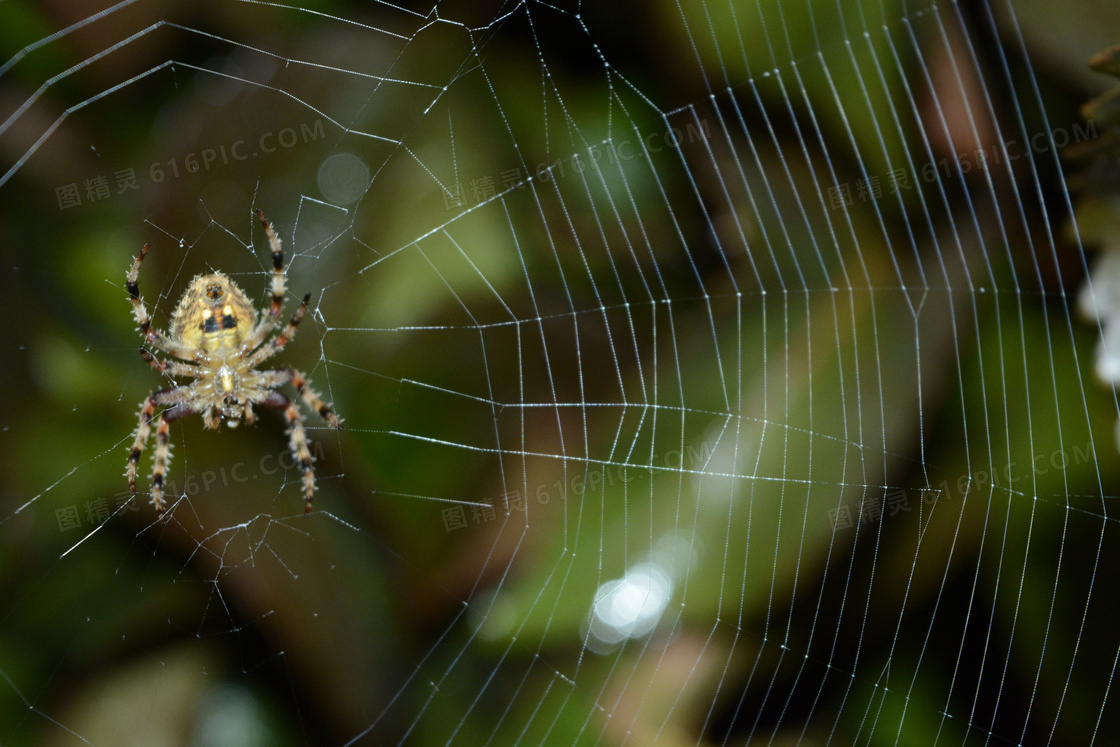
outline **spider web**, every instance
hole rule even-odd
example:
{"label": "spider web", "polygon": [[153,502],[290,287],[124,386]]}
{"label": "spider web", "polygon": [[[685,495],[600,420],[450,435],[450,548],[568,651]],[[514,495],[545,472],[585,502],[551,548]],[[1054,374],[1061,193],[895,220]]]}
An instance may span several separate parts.
{"label": "spider web", "polygon": [[[131,0],[64,11],[7,2],[0,133],[9,323],[4,493],[0,503],[0,744],[914,744],[1088,744],[1120,727],[1110,690],[1120,653],[1111,606],[1117,400],[1090,376],[1101,328],[1074,320],[1071,300],[1087,270],[1057,150],[1099,135],[1073,113],[1081,95],[1051,89],[1059,55],[1028,35],[1008,3],[785,2],[436,4],[234,3],[181,6]],[[141,399],[164,384],[139,358],[122,276],[141,244],[152,243],[139,285],[160,328],[196,272],[225,271],[263,307],[271,264],[255,208],[274,222],[289,259],[287,315],[307,290],[312,300],[296,340],[268,364],[303,370],[346,422],[337,433],[304,409],[319,489],[309,518],[281,419],[264,412],[254,427],[205,431],[198,416],[175,422],[166,524],[121,477]],[[138,484],[149,490],[151,463],[146,455]]]}

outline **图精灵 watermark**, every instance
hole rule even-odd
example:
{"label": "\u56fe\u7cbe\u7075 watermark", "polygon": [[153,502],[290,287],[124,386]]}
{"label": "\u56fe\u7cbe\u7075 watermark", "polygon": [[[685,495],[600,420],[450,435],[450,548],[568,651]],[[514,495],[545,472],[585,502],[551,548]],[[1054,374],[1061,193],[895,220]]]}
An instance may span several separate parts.
{"label": "\u56fe\u7cbe\u7075 watermark", "polygon": [[105,201],[114,197],[141,190],[142,182],[154,184],[207,172],[213,169],[270,155],[325,138],[325,128],[322,119],[293,125],[224,143],[219,143],[137,168],[133,166],[105,171],[55,188],[56,199],[60,211]]}
{"label": "\u56fe\u7cbe\u7075 watermark", "polygon": [[[254,463],[242,461],[186,476],[183,481],[181,490],[173,479],[165,481],[165,495],[169,497],[193,497],[219,487],[248,483],[262,475],[267,476],[299,469],[298,459],[288,449],[277,454],[267,453]],[[129,490],[123,490],[110,497],[96,497],[78,504],[62,507],[54,511],[60,533],[84,527],[92,528],[97,527],[119,512],[136,512],[140,511],[141,501]],[[326,455],[321,441],[309,442],[309,448],[315,461],[321,461]]]}
{"label": "\u56fe\u7cbe\u7075 watermark", "polygon": [[571,174],[579,175],[586,171],[633,160],[710,139],[711,134],[707,119],[694,123],[688,123],[682,128],[678,127],[625,138],[610,138],[569,155],[538,163],[535,167],[514,167],[499,171],[495,180],[495,174],[484,174],[444,186],[441,190],[445,209],[458,209],[483,203],[503,193],[523,189],[532,181],[547,182],[563,178]]}
{"label": "\u56fe\u7cbe\u7075 watermark", "polygon": [[921,488],[885,487],[868,490],[868,494],[862,500],[839,505],[826,511],[833,531],[874,523],[903,513],[912,513],[913,509],[922,504],[931,506],[942,500],[950,500],[981,491],[1001,489],[1006,490],[1017,490],[1039,477],[1056,472],[1062,472],[1072,466],[1094,463],[1096,459],[1094,442],[1090,441],[1084,445],[1037,454],[1028,461],[1012,460],[1001,466],[975,470],[952,479],[943,480],[933,487]]}
{"label": "\u56fe\u7cbe\u7075 watermark", "polygon": [[524,492],[519,489],[508,491],[492,499],[485,498],[462,505],[453,505],[440,511],[446,533],[468,527],[471,523],[480,524],[494,520],[500,515],[509,515],[511,511],[525,512],[531,500],[543,506],[555,501],[566,501],[569,495],[581,496],[620,485],[629,485],[647,478],[651,480],[660,475],[694,470],[706,465],[712,454],[710,443],[706,440],[697,444],[688,445],[683,449],[673,449],[654,459],[649,464],[589,463],[585,469],[573,470],[568,480],[558,479],[550,483],[542,483]]}
{"label": "\u56fe\u7cbe\u7075 watermark", "polygon": [[997,166],[1048,152],[1053,148],[1061,149],[1071,144],[1095,139],[1098,133],[1095,121],[1090,120],[1082,124],[1077,122],[1068,128],[1060,127],[1038,132],[1021,142],[1017,139],[1012,139],[983,148],[963,152],[910,168],[896,168],[884,175],[867,174],[852,182],[844,182],[829,186],[826,190],[830,208],[834,210],[854,206],[856,202],[871,202],[883,197],[913,190],[919,182],[932,183],[958,175],[966,175],[974,171],[985,171]]}

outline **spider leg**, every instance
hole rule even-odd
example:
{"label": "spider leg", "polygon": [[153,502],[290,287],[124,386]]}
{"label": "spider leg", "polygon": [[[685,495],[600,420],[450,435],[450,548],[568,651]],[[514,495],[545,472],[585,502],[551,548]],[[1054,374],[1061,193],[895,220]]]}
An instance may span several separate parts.
{"label": "spider leg", "polygon": [[301,416],[294,402],[285,396],[277,392],[271,392],[259,403],[265,406],[282,409],[289,426],[288,431],[291,451],[298,461],[303,474],[303,485],[306,498],[305,515],[311,512],[312,500],[315,484],[312,464],[313,458],[309,450]]}
{"label": "spider leg", "polygon": [[165,473],[170,460],[169,426],[170,422],[194,413],[194,409],[185,403],[179,403],[161,413],[156,431],[156,444],[152,481],[152,504],[156,509],[159,520],[164,521],[162,496]]}
{"label": "spider leg", "polygon": [[139,348],[141,357],[155,370],[174,378],[201,378],[206,372],[203,367],[189,364],[174,360],[170,361],[163,361],[155,356],[144,347]]}
{"label": "spider leg", "polygon": [[152,327],[150,318],[139,292],[138,281],[139,270],[151,244],[145,244],[139,252],[126,276],[126,284],[132,305],[135,319],[146,342],[160,350],[167,352],[175,357],[190,361],[198,361],[203,354],[167,337],[164,333]]}
{"label": "spider leg", "polygon": [[[162,502],[159,497],[162,489],[163,469],[160,469],[159,428],[166,430],[165,420],[170,421],[188,414],[192,411],[183,401],[186,387],[175,387],[154,392],[148,395],[141,406],[136,434],[128,460],[126,473],[132,495],[136,495],[136,473],[143,449],[149,439],[155,406],[170,404],[175,405],[161,414],[161,423],[157,430],[157,446],[156,459],[159,476],[159,484],[157,489],[155,476],[153,476],[153,501],[162,519]],[[163,459],[165,469],[167,456],[165,447]]]}
{"label": "spider leg", "polygon": [[269,317],[274,325],[279,319],[282,309],[286,292],[285,270],[281,240],[275,232],[261,210],[257,210],[257,218],[262,224],[269,240],[270,248],[272,256],[273,268],[271,288],[271,303],[269,311]]}
{"label": "spider leg", "polygon": [[269,241],[271,251],[273,268],[271,280],[271,302],[267,314],[263,315],[259,322],[246,340],[247,349],[252,350],[258,347],[279,322],[286,294],[286,280],[284,260],[281,240],[261,211],[257,210],[257,217],[263,226]]}
{"label": "spider leg", "polygon": [[247,358],[246,367],[251,370],[265,360],[279,352],[295,335],[305,313],[310,299],[310,293],[307,293],[286,327],[282,332],[267,342]]}
{"label": "spider leg", "polygon": [[287,383],[291,383],[306,404],[312,409],[317,412],[322,419],[331,426],[337,429],[341,429],[342,423],[329,404],[323,402],[319,394],[309,386],[309,382],[303,374],[294,368],[260,372],[267,387],[275,387]]}

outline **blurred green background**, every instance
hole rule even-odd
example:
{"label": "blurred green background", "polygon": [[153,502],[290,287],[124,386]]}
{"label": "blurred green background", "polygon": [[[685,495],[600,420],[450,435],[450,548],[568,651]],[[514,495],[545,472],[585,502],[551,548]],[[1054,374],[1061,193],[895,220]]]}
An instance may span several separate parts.
{"label": "blurred green background", "polygon": [[[5,301],[0,513],[0,744],[509,744],[932,743],[1083,743],[1120,725],[1104,697],[1117,661],[1113,568],[1120,558],[1109,509],[1117,485],[1116,396],[1092,380],[1097,329],[1071,318],[1071,300],[1085,274],[1053,145],[1088,132],[1077,107],[1111,83],[1084,62],[1120,37],[1112,2],[1042,3],[931,6],[902,3],[678,3],[369,5],[134,2],[117,5],[2,2],[0,265]],[[123,470],[140,402],[160,378],[142,362],[122,278],[141,245],[152,242],[139,285],[160,327],[194,274],[221,269],[263,304],[270,263],[255,208],[274,221],[290,258],[288,311],[309,290],[312,310],[276,365],[303,369],[346,421],[338,434],[307,416],[320,489],[307,519],[280,418],[266,412],[254,427],[206,431],[196,416],[172,427],[174,507],[161,526],[143,496],[128,504]],[[597,590],[645,565],[659,569],[638,591],[639,612],[664,591],[648,634],[612,643],[592,623]],[[1018,159],[979,170],[975,152]]]}

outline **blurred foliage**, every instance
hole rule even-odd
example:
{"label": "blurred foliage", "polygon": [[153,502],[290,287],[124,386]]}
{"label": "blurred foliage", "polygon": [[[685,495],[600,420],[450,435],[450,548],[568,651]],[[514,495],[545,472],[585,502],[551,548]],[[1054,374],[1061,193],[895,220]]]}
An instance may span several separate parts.
{"label": "blurred foliage", "polygon": [[[715,744],[774,734],[773,743],[925,743],[932,732],[953,743],[982,743],[989,732],[1025,743],[1083,741],[1109,679],[1115,640],[1107,501],[1120,477],[1112,447],[1113,397],[1090,382],[1094,330],[1070,324],[1064,297],[1081,281],[1079,247],[1051,240],[1047,219],[1063,212],[1062,176],[1046,153],[997,169],[964,171],[962,154],[1008,154],[998,123],[1015,120],[1012,97],[1033,101],[1024,69],[1004,80],[997,45],[1019,60],[1010,19],[968,10],[875,2],[813,4],[816,16],[773,3],[614,3],[521,7],[491,26],[501,3],[400,7],[326,1],[287,7],[238,3],[136,2],[39,46],[101,6],[0,2],[3,120],[36,97],[0,138],[5,168],[32,153],[0,191],[0,243],[8,311],[0,512],[0,742],[14,744],[186,744],[229,744],[246,725],[257,743],[497,743]],[[305,369],[347,422],[340,434],[307,420],[318,446],[316,515],[306,520],[280,417],[263,416],[255,427],[205,432],[198,417],[175,423],[172,478],[180,498],[165,526],[146,507],[90,518],[127,495],[122,472],[140,401],[159,379],[142,361],[122,278],[140,245],[153,243],[139,284],[161,327],[191,276],[218,267],[262,299],[269,262],[252,210],[260,207],[279,229],[290,258],[289,295],[312,291],[312,310],[277,364]],[[653,556],[673,572],[673,598],[654,634],[600,654],[582,647],[595,589]],[[1022,18],[1051,127],[1074,127],[1076,101],[1094,92],[1054,61],[1053,38],[1027,5]],[[331,205],[320,169],[337,152],[369,165],[369,182],[345,205]],[[132,168],[142,187],[60,210],[57,188]],[[881,179],[882,197],[831,208],[829,187]],[[907,513],[860,522],[862,506],[903,492]],[[468,500],[466,529],[446,532],[441,509]],[[838,532],[826,518],[840,506],[854,509],[856,527]],[[478,200],[468,185],[489,176],[501,201]],[[56,511],[76,508],[83,528],[60,531]],[[887,175],[901,168],[915,187],[890,194]],[[514,490],[530,509],[508,508]]]}

